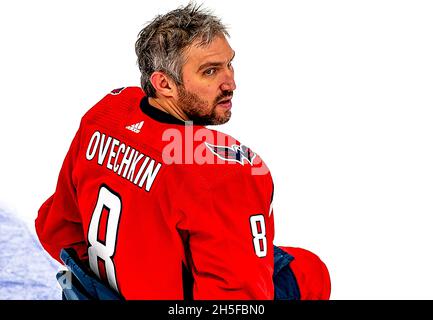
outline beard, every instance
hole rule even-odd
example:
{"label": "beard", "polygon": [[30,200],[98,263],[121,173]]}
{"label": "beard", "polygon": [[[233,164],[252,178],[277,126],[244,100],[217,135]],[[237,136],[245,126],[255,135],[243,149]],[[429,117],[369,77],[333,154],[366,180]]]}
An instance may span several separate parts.
{"label": "beard", "polygon": [[219,114],[217,111],[217,105],[221,100],[232,97],[234,91],[224,91],[218,96],[215,99],[211,105],[206,101],[201,99],[197,94],[190,92],[185,89],[183,85],[179,85],[179,99],[178,103],[180,107],[188,117],[190,121],[197,125],[218,125],[226,123],[230,119],[231,115],[231,110],[224,110],[223,114]]}

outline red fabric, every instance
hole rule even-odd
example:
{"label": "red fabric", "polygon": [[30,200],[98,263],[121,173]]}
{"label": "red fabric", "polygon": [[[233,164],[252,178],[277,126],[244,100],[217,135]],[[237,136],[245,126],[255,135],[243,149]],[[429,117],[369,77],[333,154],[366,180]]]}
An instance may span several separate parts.
{"label": "red fabric", "polygon": [[290,266],[294,274],[300,290],[301,300],[329,300],[331,291],[331,284],[329,272],[324,262],[315,254],[305,249],[294,247],[283,247],[279,247],[294,257],[290,264]]}
{"label": "red fabric", "polygon": [[[220,159],[205,146],[204,141],[217,145],[239,145],[238,141],[224,134],[199,126],[187,127],[180,125],[157,122],[142,112],[139,105],[144,93],[140,88],[130,87],[106,96],[85,115],[63,163],[55,192],[40,208],[36,222],[37,233],[44,248],[58,261],[61,247],[74,247],[82,259],[88,259],[95,272],[100,273],[101,256],[111,287],[117,289],[127,299],[183,299],[182,274],[182,263],[187,264],[194,277],[194,299],[273,299],[273,241],[274,235],[273,214],[269,212],[273,186],[271,175],[258,155],[253,160],[253,164],[230,162]],[[258,228],[257,232],[262,235],[266,232],[266,256],[260,258],[255,251],[255,246],[264,251],[262,239],[254,240],[252,225],[257,222],[252,216],[263,215],[265,231]],[[126,169],[127,161],[120,170],[122,162],[133,151],[137,161],[135,170]],[[166,158],[179,151],[175,144],[180,144],[180,155],[184,164],[168,164]],[[149,176],[140,188],[140,169],[143,175],[148,170],[157,172],[151,184]],[[208,163],[190,163],[192,151],[202,154]],[[137,132],[126,128],[134,125]],[[155,169],[161,163],[159,171]]]}

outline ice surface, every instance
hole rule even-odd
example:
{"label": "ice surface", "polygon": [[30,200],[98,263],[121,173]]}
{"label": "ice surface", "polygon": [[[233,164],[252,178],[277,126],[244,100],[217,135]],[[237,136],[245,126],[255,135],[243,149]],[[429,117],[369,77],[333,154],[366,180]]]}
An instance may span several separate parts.
{"label": "ice surface", "polygon": [[54,260],[44,251],[36,237],[29,230],[25,223],[11,213],[5,211],[0,208],[0,300],[54,300],[61,299],[61,290],[56,280],[55,276],[58,270],[62,269],[61,265]]}

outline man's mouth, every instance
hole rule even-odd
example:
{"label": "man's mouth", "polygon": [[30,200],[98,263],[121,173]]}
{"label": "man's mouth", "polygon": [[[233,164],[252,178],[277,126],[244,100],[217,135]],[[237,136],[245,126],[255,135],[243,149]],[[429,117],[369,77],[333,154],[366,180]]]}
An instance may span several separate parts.
{"label": "man's mouth", "polygon": [[231,98],[229,98],[227,99],[222,100],[216,105],[218,105],[225,108],[230,109],[231,109],[232,105]]}

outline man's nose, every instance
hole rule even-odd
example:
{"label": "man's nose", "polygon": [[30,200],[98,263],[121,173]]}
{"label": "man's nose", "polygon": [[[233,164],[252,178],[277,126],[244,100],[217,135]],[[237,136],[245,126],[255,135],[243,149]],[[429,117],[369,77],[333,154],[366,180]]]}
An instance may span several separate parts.
{"label": "man's nose", "polygon": [[224,91],[234,91],[236,88],[236,84],[234,78],[234,73],[232,70],[228,70],[225,75],[225,76],[221,85],[221,90]]}

